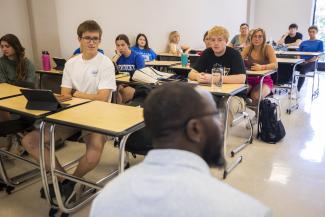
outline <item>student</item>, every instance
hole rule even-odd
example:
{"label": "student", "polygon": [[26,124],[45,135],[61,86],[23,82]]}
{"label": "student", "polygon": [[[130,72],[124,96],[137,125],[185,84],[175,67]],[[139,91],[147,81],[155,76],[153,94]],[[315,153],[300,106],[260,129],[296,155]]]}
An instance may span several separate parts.
{"label": "student", "polygon": [[180,34],[176,31],[174,31],[170,33],[169,36],[168,53],[176,55],[181,55],[183,53],[189,53],[190,49],[191,48],[187,45],[181,45],[179,44],[180,40]]}
{"label": "student", "polygon": [[136,38],[136,42],[135,46],[132,47],[131,50],[139,54],[143,57],[145,61],[151,61],[156,59],[157,57],[156,53],[149,47],[149,43],[147,38],[145,34],[139,33]]}
{"label": "student", "polygon": [[[223,77],[223,83],[231,83],[244,84],[246,80],[246,73],[243,61],[239,52],[232,48],[227,46],[228,41],[229,37],[229,33],[227,29],[221,26],[215,26],[209,31],[208,36],[210,40],[210,48],[207,48],[199,58],[197,62],[192,69],[189,74],[189,78],[200,83],[205,84],[211,84],[211,70],[214,64],[218,63],[219,64],[226,68],[229,68],[229,74]],[[243,98],[236,96],[231,98],[230,103],[229,123],[231,123],[235,114],[244,110],[245,104]]]}
{"label": "student", "polygon": [[302,35],[301,33],[297,32],[298,30],[298,25],[294,23],[293,23],[289,25],[289,31],[282,35],[282,36],[277,43],[281,45],[284,44],[288,46],[299,46],[302,41],[303,36]]}
{"label": "student", "polygon": [[[109,102],[111,101],[111,94],[116,88],[114,66],[110,59],[98,51],[98,47],[101,41],[102,31],[100,26],[94,20],[87,20],[79,25],[77,32],[78,38],[80,45],[83,49],[82,54],[71,58],[67,62],[64,69],[61,87],[61,94],[67,96],[71,96],[79,98]],[[83,138],[87,146],[85,154],[81,158],[77,167],[73,174],[75,176],[82,177],[90,171],[95,168],[99,161],[106,141],[106,137],[100,134],[88,132],[83,132]],[[39,160],[39,130],[34,130],[26,135],[22,140],[22,144],[34,159]],[[73,191],[75,183],[71,181],[60,179],[60,189],[66,200]],[[74,131],[66,127],[56,127],[56,135],[62,139],[63,141],[70,136]],[[46,168],[49,169],[49,151],[47,147],[45,150],[45,160]],[[49,143],[49,132],[46,128],[45,139],[45,143]],[[57,160],[56,166],[60,171],[64,170]],[[54,189],[51,185],[49,189]]]}
{"label": "student", "polygon": [[122,72],[128,72],[132,76],[134,72],[138,69],[141,69],[145,67],[145,62],[143,56],[135,52],[130,49],[130,44],[129,39],[125,34],[121,34],[116,37],[115,41],[117,52],[118,54],[112,59],[115,59],[119,71]]}
{"label": "student", "polygon": [[272,217],[271,210],[246,194],[242,193],[212,176],[208,167],[224,167],[222,124],[218,117],[218,111],[210,93],[186,83],[170,83],[153,90],[146,100],[144,106],[144,118],[146,126],[152,136],[154,149],[149,152],[144,161],[129,169],[107,184],[100,194],[96,197],[91,207],[90,216],[95,217],[117,216],[122,217],[200,217],[210,217],[214,216],[223,217]]}
{"label": "student", "polygon": [[[203,38],[203,41],[205,45],[205,49],[209,48],[210,46],[210,40],[208,36],[208,31],[206,31]],[[200,57],[202,55],[203,51],[198,51],[197,53]]]}
{"label": "student", "polygon": [[249,25],[246,23],[242,23],[240,26],[240,34],[235,35],[231,41],[228,45],[229,46],[236,49],[242,49],[249,45]]}
{"label": "student", "polygon": [[[298,51],[309,52],[324,52],[323,43],[323,41],[317,39],[317,36],[318,30],[317,26],[310,26],[308,29],[309,39],[302,42],[299,47]],[[300,71],[300,74],[304,75],[308,72],[315,70],[315,63],[318,59],[318,57],[305,56],[301,56],[301,58],[305,60],[303,64],[298,65],[297,70]],[[298,91],[300,91],[304,83],[305,79],[305,77],[299,77],[298,84]]]}
{"label": "student", "polygon": [[[243,58],[246,62],[249,69],[254,71],[267,70],[273,70],[277,69],[278,64],[277,63],[275,52],[271,45],[266,44],[266,35],[264,30],[260,28],[256,28],[258,29],[253,30],[251,37],[251,44],[243,50],[241,54]],[[257,105],[259,98],[259,84],[261,77],[254,77],[248,76],[247,80],[249,87],[250,97],[252,100],[254,105]],[[273,82],[271,76],[266,76],[263,81],[262,92],[262,98],[270,94],[273,86]]]}
{"label": "student", "polygon": [[[36,81],[35,70],[34,66],[30,60],[25,56],[25,48],[21,44],[19,40],[15,35],[11,34],[6,34],[0,38],[0,44],[3,55],[0,59],[0,83],[7,83],[19,86],[28,87],[34,87]],[[10,113],[2,111],[0,111],[0,121],[10,120]]]}

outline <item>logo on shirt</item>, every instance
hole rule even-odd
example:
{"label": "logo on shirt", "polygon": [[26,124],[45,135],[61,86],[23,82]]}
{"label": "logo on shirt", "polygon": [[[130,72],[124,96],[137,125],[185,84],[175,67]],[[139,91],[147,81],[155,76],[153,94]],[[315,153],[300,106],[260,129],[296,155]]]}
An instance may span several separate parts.
{"label": "logo on shirt", "polygon": [[133,65],[118,65],[119,71],[126,72],[131,72],[135,71],[135,66]]}
{"label": "logo on shirt", "polygon": [[98,73],[98,69],[94,69],[90,71],[91,75],[95,77],[96,77]]}

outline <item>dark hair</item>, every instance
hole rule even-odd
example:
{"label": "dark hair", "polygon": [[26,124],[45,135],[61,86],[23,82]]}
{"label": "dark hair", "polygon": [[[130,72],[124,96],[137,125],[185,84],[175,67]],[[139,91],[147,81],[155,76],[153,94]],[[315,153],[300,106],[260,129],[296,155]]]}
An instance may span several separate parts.
{"label": "dark hair", "polygon": [[136,43],[135,43],[137,47],[139,47],[138,40],[141,36],[145,38],[146,43],[144,47],[145,50],[150,50],[150,49],[149,45],[148,40],[145,34],[141,33],[139,33],[136,38]]}
{"label": "dark hair", "polygon": [[[16,68],[17,80],[25,80],[26,78],[26,64],[25,49],[21,44],[18,38],[13,34],[7,34],[0,38],[0,43],[3,41],[7,42],[15,51],[16,59],[17,63]],[[9,58],[5,56],[4,54],[4,58]]]}
{"label": "dark hair", "polygon": [[92,20],[87,20],[85,21],[78,26],[77,33],[78,37],[81,38],[83,34],[84,33],[88,31],[89,32],[98,32],[99,34],[100,39],[102,35],[102,30],[98,23],[96,21]]}
{"label": "dark hair", "polygon": [[293,23],[289,25],[289,29],[293,28],[298,29],[298,25],[294,23]]}
{"label": "dark hair", "polygon": [[242,23],[240,26],[240,27],[245,26],[249,27],[250,26],[246,23]]}
{"label": "dark hair", "polygon": [[130,46],[130,44],[128,36],[124,34],[120,34],[116,37],[115,41],[116,43],[119,39],[120,40],[126,41],[125,42],[128,46],[129,48]]}
{"label": "dark hair", "polygon": [[204,35],[203,40],[203,42],[208,35],[208,32],[210,31],[206,31]]}
{"label": "dark hair", "polygon": [[186,83],[180,83],[168,83],[161,86],[153,90],[146,99],[144,103],[144,116],[145,124],[154,139],[157,138],[167,136],[174,132],[178,132],[179,130],[183,130],[183,128],[190,119],[198,116],[204,107],[203,99],[201,95],[195,90],[193,85]]}
{"label": "dark hair", "polygon": [[316,30],[318,33],[318,27],[315,25],[313,25],[309,27],[308,30],[308,31],[312,29]]}

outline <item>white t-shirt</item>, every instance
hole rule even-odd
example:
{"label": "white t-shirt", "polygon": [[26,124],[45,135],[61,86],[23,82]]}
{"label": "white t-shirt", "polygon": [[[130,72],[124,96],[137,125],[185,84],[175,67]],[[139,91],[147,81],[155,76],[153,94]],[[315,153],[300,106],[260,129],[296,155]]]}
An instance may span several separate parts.
{"label": "white t-shirt", "polygon": [[62,82],[61,87],[71,88],[84,93],[91,94],[97,94],[98,90],[103,89],[108,89],[114,91],[116,90],[115,71],[114,65],[110,59],[104,55],[98,52],[98,54],[93,58],[89,60],[85,60],[82,58],[82,54],[76,56],[68,60],[64,67]]}

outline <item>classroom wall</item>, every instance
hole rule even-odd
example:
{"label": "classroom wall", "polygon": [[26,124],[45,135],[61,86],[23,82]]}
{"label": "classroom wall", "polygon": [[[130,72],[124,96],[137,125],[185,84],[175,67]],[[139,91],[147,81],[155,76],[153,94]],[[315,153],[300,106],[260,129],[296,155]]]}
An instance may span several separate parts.
{"label": "classroom wall", "polygon": [[143,32],[148,36],[150,44],[156,51],[164,51],[166,47],[169,31],[178,30],[181,34],[181,42],[189,45],[193,48],[200,48],[204,46],[202,39],[204,32],[215,25],[223,25],[227,27],[232,34],[237,34],[240,23],[246,22],[247,16],[247,0],[231,0],[227,1],[221,0],[202,0],[198,1],[194,0],[166,0],[162,1],[158,0],[139,0],[135,1],[131,0],[122,1],[108,0],[95,0],[91,1],[83,0],[56,0],[57,19],[60,45],[63,57],[69,57],[78,45],[76,31],[78,24],[87,19],[94,19],[103,27],[103,38],[101,47],[103,48],[108,56],[112,56],[115,49],[114,41],[116,36],[121,33],[127,34],[133,43],[136,36],[139,32]]}
{"label": "classroom wall", "polygon": [[51,0],[27,0],[28,10],[29,10],[30,18],[31,33],[34,51],[35,63],[37,67],[41,67],[41,53],[44,49],[50,52],[51,56],[61,56],[60,44],[58,30],[57,17],[56,6],[55,1]]}
{"label": "classroom wall", "polygon": [[288,30],[288,26],[292,23],[297,23],[300,32],[303,33],[304,39],[308,39],[308,33],[307,28],[312,24],[312,20],[314,5],[314,0],[258,0],[254,1],[254,5],[255,3],[253,14],[254,12],[254,27],[261,27],[265,29],[269,39],[271,36],[273,40],[277,40]]}
{"label": "classroom wall", "polygon": [[29,16],[27,8],[27,2],[24,0],[0,0],[0,13],[1,17],[0,22],[0,37],[8,33],[15,34],[20,40],[22,44],[26,50],[26,56],[32,60],[34,60],[33,51],[29,21]]}

